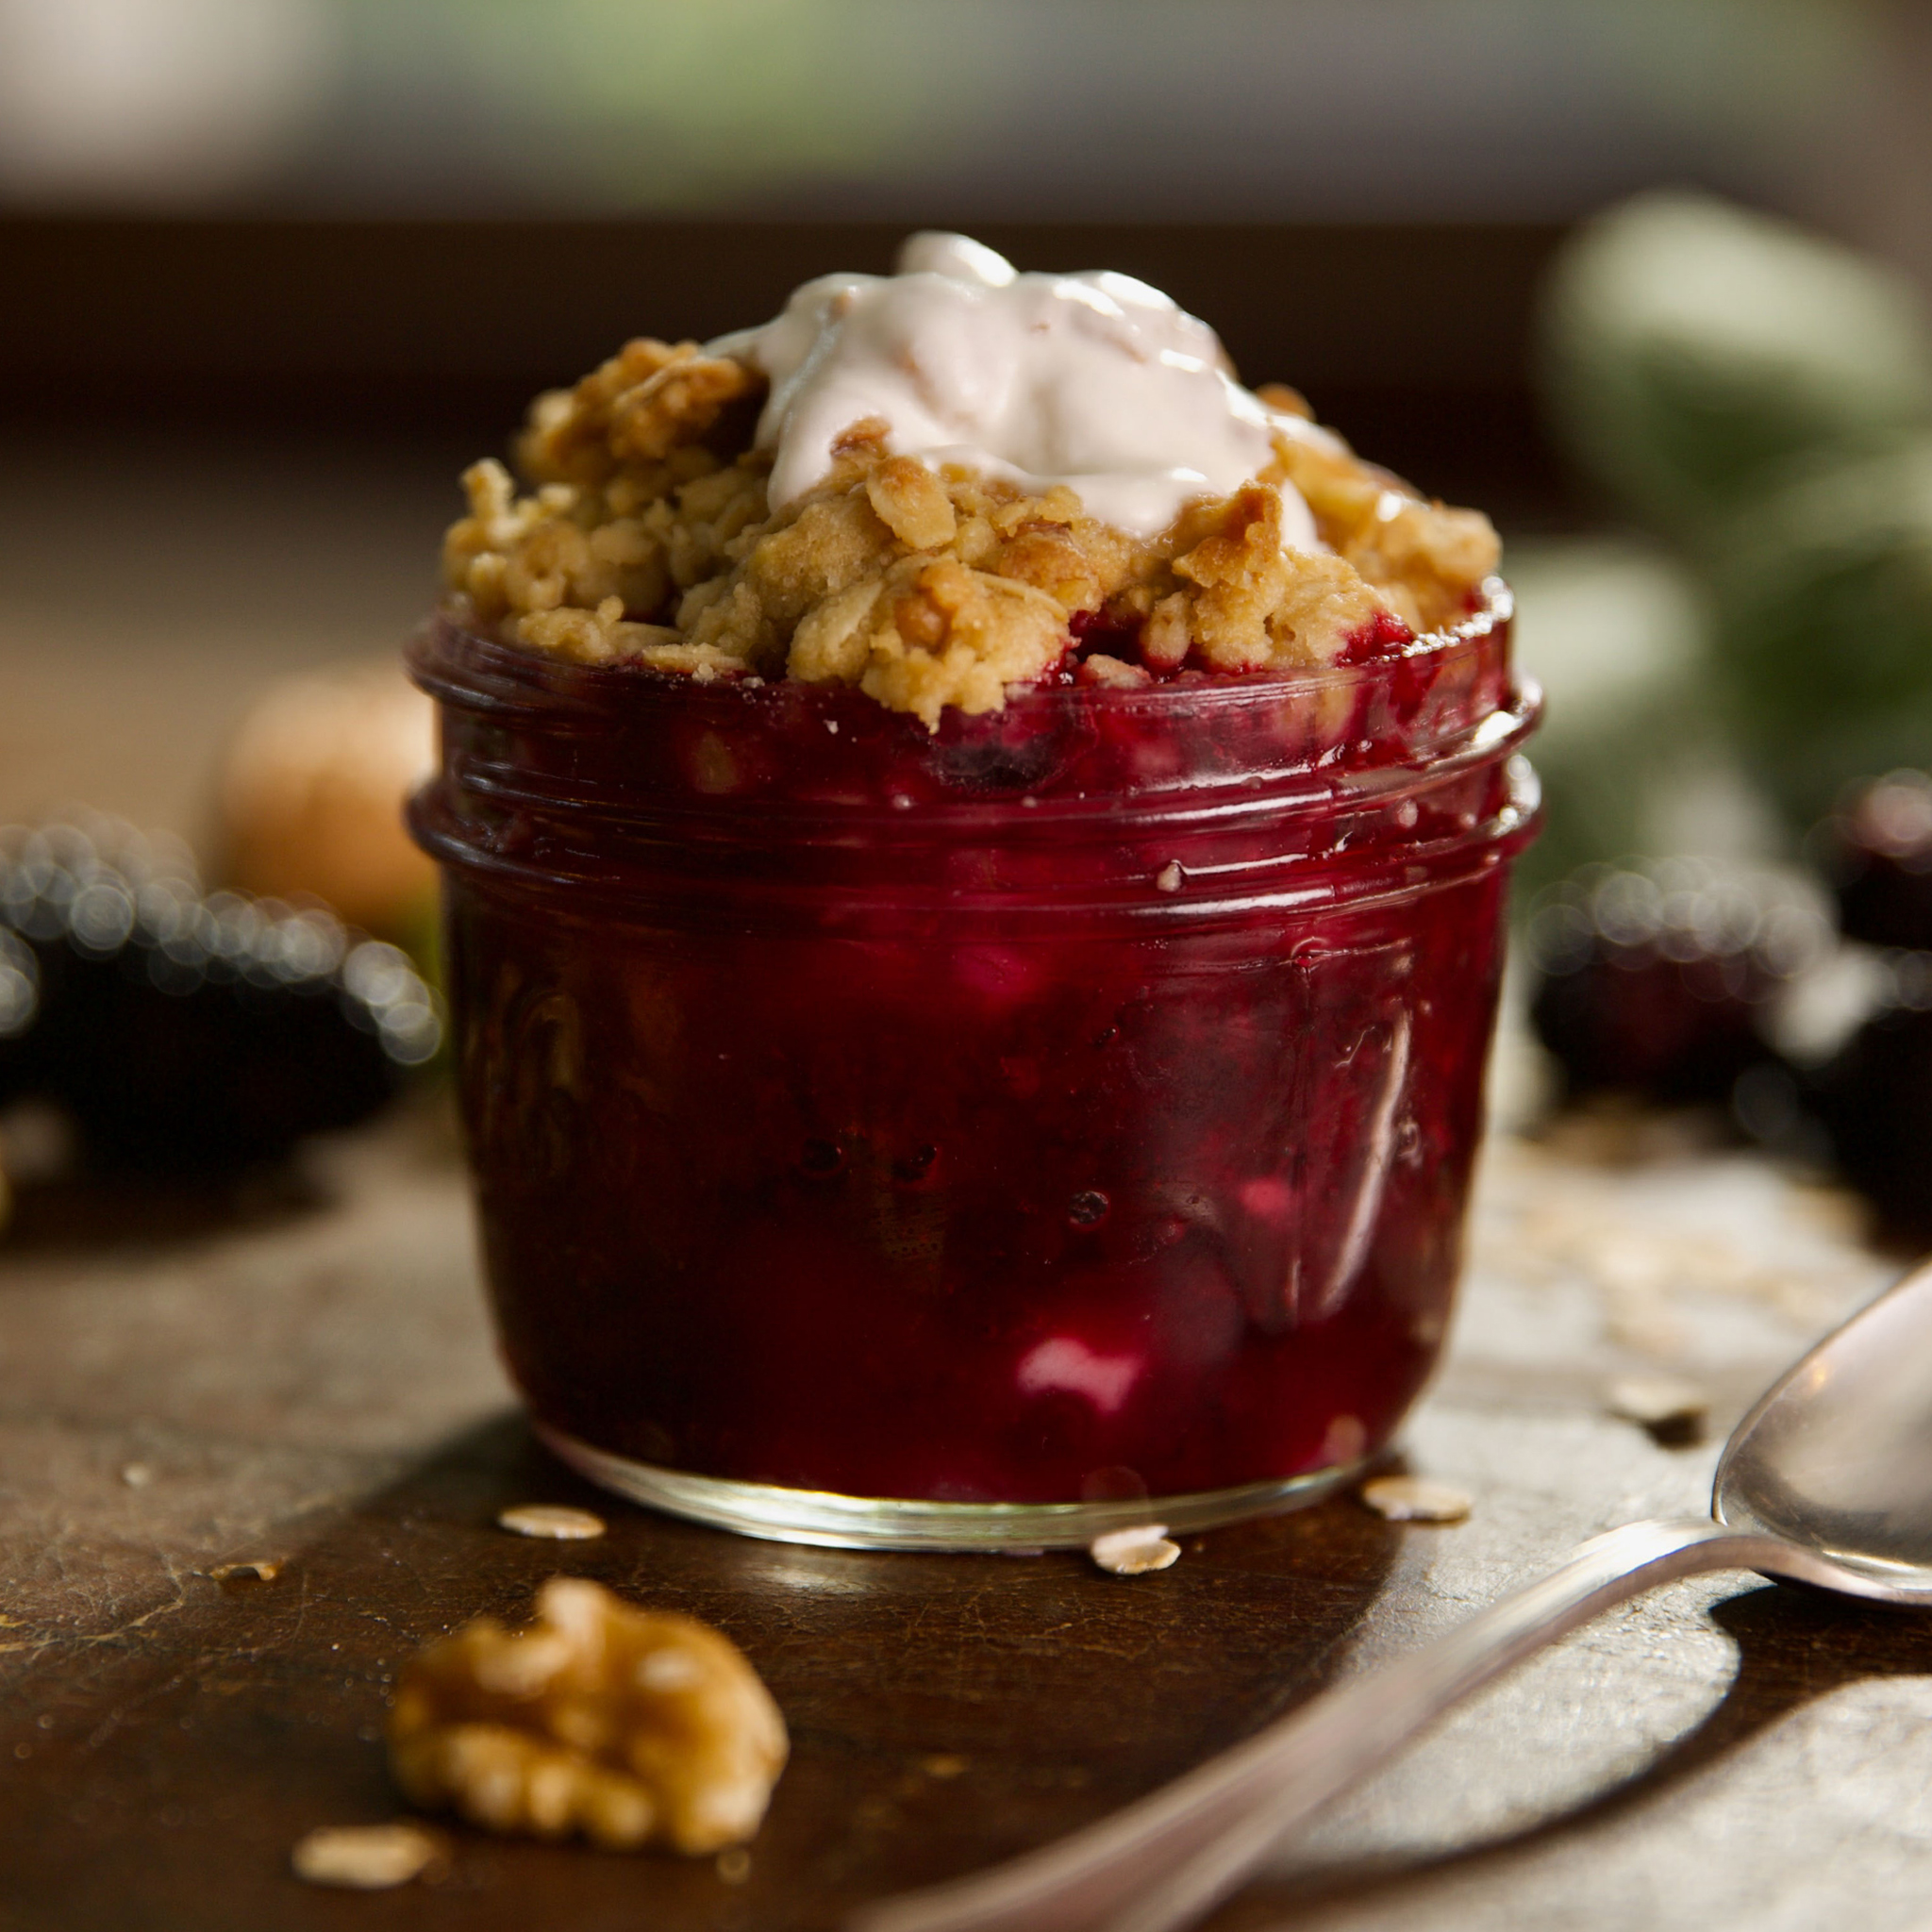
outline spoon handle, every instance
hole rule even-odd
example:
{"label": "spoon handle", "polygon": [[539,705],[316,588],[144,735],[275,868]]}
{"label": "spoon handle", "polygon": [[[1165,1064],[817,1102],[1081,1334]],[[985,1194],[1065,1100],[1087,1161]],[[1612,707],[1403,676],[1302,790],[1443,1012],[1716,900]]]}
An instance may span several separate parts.
{"label": "spoon handle", "polygon": [[850,1932],[1167,1932],[1200,1916],[1242,1882],[1286,1833],[1366,1774],[1467,1695],[1604,1609],[1674,1577],[1724,1569],[1756,1569],[1819,1583],[1834,1580],[1833,1565],[1772,1536],[1733,1531],[1707,1519],[1637,1523],[1592,1539],[1548,1576],[1509,1595],[1421,1649],[1324,1693],[1169,1785],[1086,1829],[995,1869],[859,1909],[849,1922]]}

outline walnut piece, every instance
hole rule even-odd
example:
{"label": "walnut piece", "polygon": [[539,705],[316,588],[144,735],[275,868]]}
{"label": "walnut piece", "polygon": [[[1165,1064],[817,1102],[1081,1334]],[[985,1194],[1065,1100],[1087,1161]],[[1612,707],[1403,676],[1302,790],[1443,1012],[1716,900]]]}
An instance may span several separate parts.
{"label": "walnut piece", "polygon": [[753,1837],[790,1749],[782,1717],[756,1673],[729,1639],[689,1616],[635,1609],[589,1580],[557,1577],[540,1591],[532,1622],[517,1630],[482,1616],[417,1654],[399,1674],[389,1723],[390,1763],[399,1787],[415,1805],[452,1808],[485,1828],[558,1839],[576,1831],[609,1850],[660,1843],[686,1855],[708,1855]]}

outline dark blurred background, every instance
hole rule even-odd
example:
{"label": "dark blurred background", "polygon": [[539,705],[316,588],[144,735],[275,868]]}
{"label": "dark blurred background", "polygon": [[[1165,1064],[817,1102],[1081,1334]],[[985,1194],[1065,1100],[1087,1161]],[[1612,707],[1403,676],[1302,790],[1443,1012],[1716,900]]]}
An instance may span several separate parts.
{"label": "dark blurred background", "polygon": [[[1520,607],[1519,657],[1548,687],[1546,832],[1521,871],[1536,1022],[1567,1091],[1715,1103],[1769,1145],[1836,1158],[1895,1221],[1932,1220],[1932,1172],[1885,1168],[1882,1151],[1932,1140],[1932,0],[0,0],[0,823],[104,810],[191,840],[207,880],[282,899],[313,893],[429,962],[429,871],[400,835],[395,802],[430,757],[427,708],[394,670],[395,645],[431,602],[459,469],[505,443],[534,391],[573,379],[633,334],[702,337],[766,318],[799,281],[831,269],[885,270],[908,227],[964,227],[1030,268],[1116,267],[1154,282],[1217,326],[1247,378],[1289,381],[1367,455],[1497,520]],[[1905,769],[1853,809],[1846,785]]]}
{"label": "dark blurred background", "polygon": [[1543,271],[1574,224],[1639,189],[1691,183],[1792,217],[1931,275],[1932,8],[1893,0],[0,0],[0,818],[76,797],[197,831],[220,744],[253,694],[287,668],[389,647],[432,594],[435,545],[462,461],[500,446],[531,391],[576,375],[633,332],[702,335],[767,316],[799,279],[830,267],[883,268],[908,225],[967,226],[1030,267],[1117,266],[1148,278],[1217,325],[1247,377],[1290,380],[1363,449],[1438,494],[1488,508],[1503,526],[1526,602],[1525,648],[1562,685],[1565,641],[1634,622],[1642,635],[1614,658],[1672,651],[1680,586],[1604,530],[1616,515],[1556,454],[1532,388],[1532,322]]}

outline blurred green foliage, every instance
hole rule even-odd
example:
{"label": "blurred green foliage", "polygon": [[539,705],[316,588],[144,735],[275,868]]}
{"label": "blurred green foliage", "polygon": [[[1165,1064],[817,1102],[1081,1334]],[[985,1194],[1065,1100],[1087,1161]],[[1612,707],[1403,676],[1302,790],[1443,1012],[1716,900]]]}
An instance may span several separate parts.
{"label": "blurred green foliage", "polygon": [[423,0],[400,9],[390,0],[351,0],[359,48],[391,73],[421,68],[426,48],[445,49],[460,66],[455,92],[502,123],[527,192],[565,193],[598,204],[701,208],[773,184],[865,177],[923,148],[939,145],[973,121],[1003,52],[979,32],[960,32],[941,63],[924,37],[897,32],[874,0]]}
{"label": "blurred green foliage", "polygon": [[1891,445],[1932,423],[1932,356],[1913,291],[1873,263],[1781,223],[1700,195],[1658,194],[1636,199],[1587,227],[1560,260],[1547,290],[1543,320],[1544,375],[1558,423],[1579,458],[1641,523],[1674,540],[1701,542],[1778,484],[1790,464]]}
{"label": "blurred green foliage", "polygon": [[[1932,765],[1932,341],[1912,291],[1882,267],[1784,224],[1702,196],[1642,196],[1586,227],[1557,264],[1543,306],[1542,371],[1553,415],[1576,456],[1633,522],[1652,531],[1679,558],[1706,610],[1677,700],[1723,734],[1795,837],[1826,809],[1846,780],[1904,765]],[[1621,820],[1634,823],[1654,760],[1630,758]],[[1620,828],[1618,810],[1597,807],[1600,848]],[[1699,732],[1659,716],[1658,744]],[[1607,715],[1594,721],[1607,747],[1622,727]],[[1561,760],[1552,768],[1561,813]]]}
{"label": "blurred green foliage", "polygon": [[1710,576],[1718,619],[1712,639],[1737,726],[1757,772],[1795,824],[1807,824],[1827,810],[1846,778],[1932,765],[1932,437],[1881,456],[1828,462],[1788,482],[1736,519],[1714,552]]}
{"label": "blurred green foliage", "polygon": [[1712,723],[1703,608],[1689,575],[1665,550],[1633,538],[1557,540],[1511,545],[1507,571],[1518,601],[1517,657],[1524,671],[1542,683],[1551,700],[1532,752],[1544,790],[1544,830],[1517,866],[1517,889],[1522,899],[1587,863],[1651,850],[1674,850],[1724,841],[1724,829],[1707,826],[1707,801],[1726,765],[1723,735]]}

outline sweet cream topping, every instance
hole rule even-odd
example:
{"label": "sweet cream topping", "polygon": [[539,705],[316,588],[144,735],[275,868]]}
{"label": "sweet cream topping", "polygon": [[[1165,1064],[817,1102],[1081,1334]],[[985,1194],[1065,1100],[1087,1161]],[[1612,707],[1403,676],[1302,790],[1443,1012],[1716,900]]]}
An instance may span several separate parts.
{"label": "sweet cream topping", "polygon": [[[1229,495],[1273,461],[1279,419],[1231,376],[1215,333],[1156,289],[1119,273],[1020,274],[997,253],[962,236],[923,232],[908,240],[894,275],[830,275],[803,285],[775,320],[709,345],[758,368],[772,385],[758,430],[758,447],[774,452],[768,500],[778,510],[826,476],[840,439],[858,422],[883,420],[888,449],[939,468],[952,463],[1012,480],[1031,495],[1062,484],[1076,491],[1090,514],[1142,539],[1156,536],[1195,497]],[[1284,548],[1320,550],[1312,518],[1300,495],[1282,482]]]}

